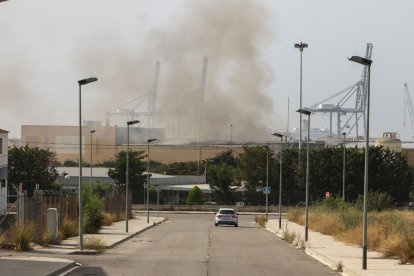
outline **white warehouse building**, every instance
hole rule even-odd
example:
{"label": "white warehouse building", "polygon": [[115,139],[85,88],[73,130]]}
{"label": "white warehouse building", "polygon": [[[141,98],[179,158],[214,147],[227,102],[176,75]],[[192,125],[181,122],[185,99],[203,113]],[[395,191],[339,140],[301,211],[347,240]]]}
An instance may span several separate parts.
{"label": "white warehouse building", "polygon": [[7,212],[7,184],[8,164],[8,131],[6,131],[2,129],[0,129],[0,216],[6,214]]}

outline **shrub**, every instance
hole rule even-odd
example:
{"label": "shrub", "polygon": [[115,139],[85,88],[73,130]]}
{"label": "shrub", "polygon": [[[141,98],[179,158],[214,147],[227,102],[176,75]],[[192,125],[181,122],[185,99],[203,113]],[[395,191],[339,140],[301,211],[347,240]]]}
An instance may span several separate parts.
{"label": "shrub", "polygon": [[283,231],[283,241],[284,239],[287,243],[291,244],[295,241],[296,237],[296,233],[294,232],[289,232],[287,228]]}
{"label": "shrub", "polygon": [[79,235],[79,228],[78,223],[77,221],[65,218],[64,219],[62,222],[62,225],[60,231],[60,237],[61,239],[65,239]]}
{"label": "shrub", "polygon": [[186,203],[188,205],[194,205],[198,204],[198,205],[202,204],[202,193],[199,187],[198,186],[194,186],[190,192],[189,192]]}
{"label": "shrub", "polygon": [[108,226],[112,224],[115,220],[116,216],[115,214],[111,214],[111,213],[104,212],[103,215],[102,225],[104,226]]}
{"label": "shrub", "polygon": [[[391,196],[390,196],[386,193],[378,192],[374,192],[370,191],[368,195],[367,208],[368,212],[371,211],[381,211],[391,209],[395,207],[394,202],[394,201]],[[363,208],[363,195],[359,195],[357,199],[355,204],[358,209],[362,210]]]}
{"label": "shrub", "polygon": [[255,218],[255,222],[262,227],[265,227],[266,225],[266,217],[263,215],[256,215]]}
{"label": "shrub", "polygon": [[100,253],[101,252],[103,252],[106,247],[106,246],[102,239],[95,237],[87,237],[85,240],[85,246],[84,244],[85,249],[94,250],[95,250]]}
{"label": "shrub", "polygon": [[34,236],[34,225],[33,223],[29,223],[24,225],[15,224],[12,226],[10,236],[11,236],[11,240],[14,245],[16,250],[19,251],[25,251],[30,249],[30,244],[33,240]]}
{"label": "shrub", "polygon": [[90,195],[88,203],[87,201],[84,207],[84,232],[90,234],[99,232],[103,224],[103,205],[99,197],[95,195]]}

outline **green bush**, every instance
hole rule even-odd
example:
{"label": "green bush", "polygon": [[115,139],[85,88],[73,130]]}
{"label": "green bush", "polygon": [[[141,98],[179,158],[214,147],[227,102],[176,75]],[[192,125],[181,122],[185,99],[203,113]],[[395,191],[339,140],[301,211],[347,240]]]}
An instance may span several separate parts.
{"label": "green bush", "polygon": [[189,192],[186,203],[188,205],[198,205],[202,204],[202,193],[199,187],[198,186],[194,186],[190,192]]}
{"label": "green bush", "polygon": [[[391,196],[384,192],[374,192],[370,191],[368,194],[367,209],[368,212],[373,211],[381,211],[390,209],[394,208],[394,201]],[[356,201],[355,205],[358,209],[362,210],[363,208],[363,201],[364,203],[363,195],[359,195]]]}
{"label": "green bush", "polygon": [[93,187],[84,186],[83,191],[83,213],[84,219],[83,228],[85,233],[97,233],[101,228],[103,224],[103,213],[104,209],[103,204],[100,197],[95,193]]}
{"label": "green bush", "polygon": [[94,195],[93,195],[89,197],[89,201],[85,203],[84,210],[84,223],[83,227],[85,233],[97,233],[101,228],[103,224],[103,205],[101,200],[98,196]]}

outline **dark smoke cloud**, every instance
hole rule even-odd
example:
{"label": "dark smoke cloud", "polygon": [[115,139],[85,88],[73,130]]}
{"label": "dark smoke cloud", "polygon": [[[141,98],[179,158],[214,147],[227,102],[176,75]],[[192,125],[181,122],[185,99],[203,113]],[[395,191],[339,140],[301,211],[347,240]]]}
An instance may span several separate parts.
{"label": "dark smoke cloud", "polygon": [[[268,11],[268,7],[257,1],[241,1],[237,0],[223,1],[189,1],[183,10],[167,24],[148,31],[143,41],[134,45],[126,44],[126,39],[113,33],[107,34],[97,34],[87,39],[91,41],[101,41],[91,45],[77,60],[77,66],[89,68],[105,69],[101,78],[107,94],[100,98],[95,108],[108,110],[135,97],[144,96],[151,88],[154,75],[155,61],[161,61],[161,69],[158,89],[156,127],[167,127],[167,136],[186,138],[197,140],[199,123],[199,113],[202,113],[202,124],[201,138],[206,141],[219,140],[230,140],[230,124],[234,125],[234,141],[241,141],[269,139],[269,135],[265,130],[265,121],[272,112],[273,105],[268,86],[274,77],[264,52],[275,35],[273,15]],[[197,91],[199,90],[204,56],[209,58],[205,93],[201,108],[197,106]],[[142,104],[145,112],[146,103]]]}

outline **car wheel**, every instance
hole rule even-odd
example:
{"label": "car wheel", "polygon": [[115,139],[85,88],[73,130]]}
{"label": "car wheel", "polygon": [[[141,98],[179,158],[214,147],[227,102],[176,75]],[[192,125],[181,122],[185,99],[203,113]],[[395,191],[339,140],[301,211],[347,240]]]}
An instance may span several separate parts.
{"label": "car wheel", "polygon": [[238,227],[238,224],[233,225],[236,227]]}
{"label": "car wheel", "polygon": [[215,223],[215,226],[218,226],[218,223]]}

